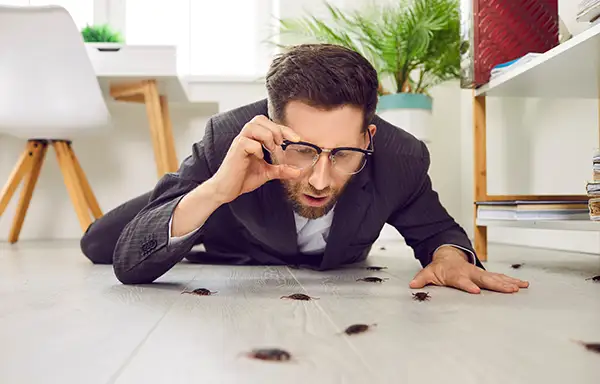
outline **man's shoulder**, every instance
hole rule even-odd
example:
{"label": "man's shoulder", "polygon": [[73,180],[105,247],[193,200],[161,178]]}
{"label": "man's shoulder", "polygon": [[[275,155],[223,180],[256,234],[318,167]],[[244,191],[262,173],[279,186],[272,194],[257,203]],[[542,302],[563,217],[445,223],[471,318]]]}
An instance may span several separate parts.
{"label": "man's shoulder", "polygon": [[398,162],[415,161],[429,161],[429,153],[427,148],[422,141],[407,131],[385,120],[376,115],[372,123],[378,128],[374,137],[374,144],[375,156],[383,161],[383,165],[397,164]]}
{"label": "man's shoulder", "polygon": [[380,197],[379,201],[393,209],[408,200],[420,187],[428,174],[430,159],[429,151],[423,142],[405,130],[386,121],[376,115],[373,122],[377,127],[377,131],[374,137],[374,153],[370,169],[372,187]]}

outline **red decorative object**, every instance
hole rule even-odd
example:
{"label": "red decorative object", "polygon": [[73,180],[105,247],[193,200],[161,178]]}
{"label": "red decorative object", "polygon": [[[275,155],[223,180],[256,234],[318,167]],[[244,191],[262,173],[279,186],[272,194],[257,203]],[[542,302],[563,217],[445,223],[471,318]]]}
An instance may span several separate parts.
{"label": "red decorative object", "polygon": [[558,0],[461,0],[461,88],[475,88],[487,83],[490,78],[490,72],[494,66],[516,59],[530,53],[543,53],[559,44]]}

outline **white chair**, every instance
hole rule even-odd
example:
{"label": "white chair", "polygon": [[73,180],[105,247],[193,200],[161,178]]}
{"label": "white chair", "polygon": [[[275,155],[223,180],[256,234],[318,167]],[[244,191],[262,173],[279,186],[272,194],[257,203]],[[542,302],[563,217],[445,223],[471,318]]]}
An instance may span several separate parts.
{"label": "white chair", "polygon": [[75,136],[110,127],[110,116],[82,37],[70,14],[60,6],[0,6],[0,48],[2,52],[0,60],[0,132],[27,140],[26,147],[0,194],[0,218],[20,183],[24,182],[8,242],[17,242],[28,207],[49,145],[54,147],[66,187],[76,211],[81,227],[85,231],[92,221],[90,211],[95,218],[101,217],[102,213],[86,177],[72,148],[71,141]]}

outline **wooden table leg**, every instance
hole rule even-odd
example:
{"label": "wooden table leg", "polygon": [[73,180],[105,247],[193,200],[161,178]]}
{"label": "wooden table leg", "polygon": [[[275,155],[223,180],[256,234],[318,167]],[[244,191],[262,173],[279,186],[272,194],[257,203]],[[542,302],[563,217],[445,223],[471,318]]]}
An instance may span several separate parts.
{"label": "wooden table leg", "polygon": [[146,81],[126,84],[118,84],[111,87],[111,94],[116,100],[141,103],[145,103],[155,157],[158,178],[162,177],[165,173],[176,172],[178,168],[178,164],[172,131],[172,125],[169,113],[166,96],[160,95],[158,89],[157,84],[155,80],[144,80]]}
{"label": "wooden table leg", "polygon": [[159,178],[166,173],[169,172],[168,159],[168,154],[165,134],[165,130],[158,91],[155,82],[149,82],[144,89],[144,96],[148,119],[157,159],[157,170]]}
{"label": "wooden table leg", "polygon": [[160,103],[162,115],[166,148],[167,154],[168,172],[175,172],[178,170],[179,164],[176,153],[172,127],[172,123],[169,110],[168,102],[166,96],[162,95],[160,97]]}

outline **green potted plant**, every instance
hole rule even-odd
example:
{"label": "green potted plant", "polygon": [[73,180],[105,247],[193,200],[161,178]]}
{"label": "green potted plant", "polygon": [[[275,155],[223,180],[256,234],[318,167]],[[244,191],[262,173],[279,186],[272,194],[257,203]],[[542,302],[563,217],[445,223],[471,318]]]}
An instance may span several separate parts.
{"label": "green potted plant", "polygon": [[85,43],[96,47],[100,50],[102,50],[121,47],[124,42],[124,40],[119,32],[115,31],[107,24],[100,25],[86,25],[81,31],[82,36]]}
{"label": "green potted plant", "polygon": [[370,61],[377,71],[380,79],[378,113],[381,117],[413,134],[424,141],[429,141],[430,120],[433,102],[429,92],[432,87],[448,80],[460,78],[460,9],[459,0],[398,0],[392,4],[379,5],[371,4],[361,9],[346,11],[325,2],[328,17],[320,18],[313,15],[289,19],[279,19],[278,46],[283,48],[301,42],[317,42],[338,44],[357,51]]}

